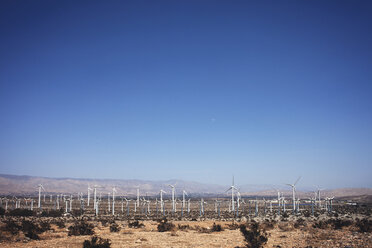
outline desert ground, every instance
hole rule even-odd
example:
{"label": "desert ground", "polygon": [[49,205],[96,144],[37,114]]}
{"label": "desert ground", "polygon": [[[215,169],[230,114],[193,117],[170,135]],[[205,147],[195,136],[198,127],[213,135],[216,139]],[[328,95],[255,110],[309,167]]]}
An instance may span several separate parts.
{"label": "desert ground", "polygon": [[[0,219],[0,247],[83,247],[86,240],[90,241],[95,236],[109,241],[110,246],[84,246],[88,247],[256,247],[307,247],[340,247],[345,248],[372,247],[372,205],[368,203],[349,205],[341,201],[336,201],[331,209],[320,208],[306,204],[301,206],[298,212],[294,213],[289,209],[280,212],[273,206],[260,205],[248,204],[235,215],[224,205],[220,213],[215,211],[214,200],[210,199],[202,213],[196,201],[192,202],[190,212],[183,212],[179,209],[175,214],[171,212],[169,203],[165,206],[168,211],[162,212],[157,208],[153,207],[151,212],[146,212],[147,206],[139,208],[134,212],[134,207],[128,213],[125,206],[117,205],[115,215],[109,212],[108,204],[102,204],[100,214],[96,216],[92,206],[86,207],[83,212],[77,203],[70,212],[62,208],[57,210],[53,204],[45,202],[43,210],[30,210],[29,206],[22,208],[12,208],[9,202],[7,210],[1,208]],[[242,228],[251,234],[243,235]]]}
{"label": "desert ground", "polygon": [[[93,220],[86,219],[84,222],[92,225],[94,234],[90,235],[69,235],[69,227],[80,221],[81,218],[69,218],[31,217],[32,223],[45,222],[50,223],[49,229],[39,235],[38,240],[30,239],[21,231],[14,236],[6,230],[6,223],[10,221],[20,222],[29,218],[2,217],[0,247],[83,247],[84,240],[90,240],[93,235],[110,240],[111,247],[239,247],[246,247],[247,243],[239,228],[242,223],[249,228],[250,224],[256,221],[259,225],[260,234],[267,236],[267,241],[262,247],[364,247],[372,247],[371,219],[367,224],[367,231],[362,232],[357,224],[357,218],[338,218],[322,216],[317,218],[291,217],[278,220],[279,221],[260,218],[254,218],[250,220],[243,219],[239,221],[198,220],[194,221],[167,221],[173,224],[171,228],[163,232],[159,232],[158,225],[162,222],[149,220],[139,221],[140,226],[129,226],[136,221],[117,220],[108,218]],[[116,232],[110,231],[112,224],[119,228]],[[339,224],[337,221],[329,222],[329,220],[342,220]],[[216,230],[215,226],[220,226],[222,230]],[[60,226],[61,221],[66,227]]]}

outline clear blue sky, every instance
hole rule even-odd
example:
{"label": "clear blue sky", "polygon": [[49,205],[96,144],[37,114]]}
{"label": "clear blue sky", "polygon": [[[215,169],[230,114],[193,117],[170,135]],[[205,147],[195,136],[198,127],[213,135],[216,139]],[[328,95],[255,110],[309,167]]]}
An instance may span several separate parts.
{"label": "clear blue sky", "polygon": [[325,187],[372,187],[372,1],[57,1],[3,1],[0,7],[0,173],[56,177],[125,178],[161,180],[174,178],[210,183],[229,184],[234,173],[237,184],[279,184],[293,182],[300,175],[304,176],[298,186],[321,185]]}

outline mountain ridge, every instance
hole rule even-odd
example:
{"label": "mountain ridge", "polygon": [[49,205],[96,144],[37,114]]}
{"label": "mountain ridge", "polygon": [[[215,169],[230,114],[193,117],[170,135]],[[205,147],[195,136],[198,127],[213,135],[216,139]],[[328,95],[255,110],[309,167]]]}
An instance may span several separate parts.
{"label": "mountain ridge", "polygon": [[[41,177],[25,175],[20,175],[0,174],[0,195],[32,195],[37,194],[37,184],[43,184],[46,192],[51,194],[64,193],[74,193],[82,192],[86,195],[88,184],[91,188],[95,185],[99,185],[99,191],[107,193],[112,191],[114,185],[118,191],[118,195],[135,195],[139,186],[141,195],[157,195],[161,189],[165,190],[169,194],[169,184],[176,184],[177,193],[181,193],[184,188],[190,195],[227,195],[226,191],[229,186],[223,185],[200,183],[200,182],[180,180],[175,179],[154,181],[150,180],[130,179],[106,179],[76,178],[62,177],[64,178]],[[263,185],[246,184],[238,187],[243,196],[273,196],[277,195],[277,191],[275,190],[273,185],[261,184]],[[339,189],[325,190],[321,191],[323,196],[330,196],[341,197],[363,195],[372,195],[372,188],[337,188]],[[313,191],[298,191],[299,196],[305,198],[311,197],[314,195]],[[291,191],[280,186],[280,191],[286,195],[290,195]]]}

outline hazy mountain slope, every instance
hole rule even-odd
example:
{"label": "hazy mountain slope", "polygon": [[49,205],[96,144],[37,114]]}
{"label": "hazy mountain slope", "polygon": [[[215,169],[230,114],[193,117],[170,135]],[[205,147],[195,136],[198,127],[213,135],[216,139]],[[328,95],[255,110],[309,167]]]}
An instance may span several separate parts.
{"label": "hazy mountain slope", "polygon": [[[190,194],[217,194],[228,195],[225,192],[228,186],[224,186],[179,180],[157,181],[135,180],[103,179],[89,179],[67,178],[52,178],[43,177],[21,176],[0,174],[0,195],[10,195],[14,194],[23,195],[37,194],[37,184],[43,184],[47,193],[75,193],[82,192],[86,195],[88,185],[92,186],[99,185],[99,192],[103,192],[107,193],[112,191],[114,185],[118,191],[118,195],[134,195],[139,185],[141,195],[157,195],[160,189],[164,189],[170,195],[170,189],[169,184],[176,184],[176,192],[181,193],[183,188]],[[274,196],[278,194],[271,185],[243,185],[239,187],[243,196]],[[343,188],[338,189],[322,191],[322,197],[333,196],[337,197],[346,196],[372,195],[372,188]],[[301,198],[307,198],[314,195],[313,192],[300,192],[299,190],[298,195]],[[291,191],[284,188],[279,189],[287,196],[291,196]]]}

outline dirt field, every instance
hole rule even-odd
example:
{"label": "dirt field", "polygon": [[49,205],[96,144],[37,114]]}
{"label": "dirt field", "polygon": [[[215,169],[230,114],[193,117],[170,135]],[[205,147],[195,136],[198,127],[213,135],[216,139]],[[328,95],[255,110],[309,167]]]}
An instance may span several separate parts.
{"label": "dirt field", "polygon": [[[126,221],[115,221],[122,228],[118,233],[110,232],[109,225],[104,226],[99,222],[94,229],[95,235],[106,239],[110,239],[113,247],[223,247],[244,247],[245,244],[244,239],[237,225],[231,226],[232,222],[222,222],[204,221],[200,222],[190,221],[173,221],[176,227],[173,231],[163,232],[158,232],[157,227],[158,223],[154,221],[143,221],[144,227],[138,228],[129,228]],[[268,235],[268,243],[263,247],[372,247],[372,233],[359,233],[351,227],[344,228],[339,230],[313,228],[310,223],[295,227],[291,222],[278,222],[272,226],[264,227]],[[82,247],[84,240],[90,239],[92,236],[68,236],[68,226],[71,224],[67,224],[65,228],[60,228],[55,225],[51,225],[52,229],[41,234],[40,235],[41,240],[30,240],[21,233],[15,236],[9,237],[10,240],[4,240],[0,243],[0,247]],[[210,232],[213,223],[220,224],[224,230],[220,232]],[[178,229],[179,224],[187,227],[184,229]],[[3,232],[3,239],[9,234]]]}

